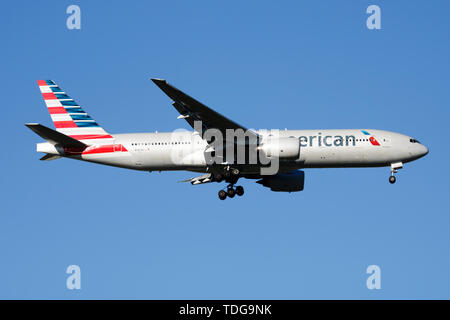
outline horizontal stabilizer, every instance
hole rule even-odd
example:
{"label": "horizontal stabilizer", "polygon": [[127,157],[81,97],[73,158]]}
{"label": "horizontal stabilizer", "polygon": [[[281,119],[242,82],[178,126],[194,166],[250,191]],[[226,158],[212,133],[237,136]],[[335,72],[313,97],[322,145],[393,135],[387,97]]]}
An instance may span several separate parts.
{"label": "horizontal stabilizer", "polygon": [[[59,144],[64,147],[71,147],[84,149],[88,146],[78,140],[77,140],[57,131],[51,129],[40,124],[34,123],[29,123],[24,125],[41,137],[54,145]],[[47,159],[42,159],[45,160]]]}
{"label": "horizontal stabilizer", "polygon": [[50,154],[46,154],[46,155],[39,159],[42,161],[48,161],[55,160],[61,158],[61,156],[57,155]]}

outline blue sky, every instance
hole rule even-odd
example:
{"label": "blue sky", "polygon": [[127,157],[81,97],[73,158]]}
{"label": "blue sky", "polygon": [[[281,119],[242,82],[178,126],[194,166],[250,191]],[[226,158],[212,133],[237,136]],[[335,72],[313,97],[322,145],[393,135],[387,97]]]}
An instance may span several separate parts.
{"label": "blue sky", "polygon": [[[3,111],[2,134],[4,147],[0,159],[3,170],[0,185],[2,207],[0,217],[0,298],[84,299],[101,298],[195,299],[244,298],[285,299],[323,298],[330,299],[450,298],[449,149],[446,142],[450,97],[448,77],[450,70],[448,1],[354,1],[163,1],[16,1],[3,3],[0,18]],[[412,135],[430,148],[429,156],[407,165],[398,173],[395,186],[388,183],[389,168],[306,170],[306,189],[299,193],[274,193],[251,181],[242,181],[247,195],[223,202],[216,199],[220,184],[193,186],[176,182],[196,175],[188,172],[151,173],[137,172],[63,159],[44,163],[34,149],[39,138],[22,125],[30,121],[52,126],[35,80],[51,78],[77,100],[109,133],[165,131],[189,127],[178,117],[168,98],[148,79],[152,77],[163,78],[235,121],[252,128],[316,129],[321,128],[374,128],[390,130]],[[65,286],[67,265],[80,265],[82,274],[82,290],[68,290]],[[81,6],[82,30],[67,30],[65,9],[72,3]],[[373,31],[366,29],[366,7],[374,3],[381,7],[381,30]],[[366,267],[373,264],[381,266],[382,290],[366,289]]]}

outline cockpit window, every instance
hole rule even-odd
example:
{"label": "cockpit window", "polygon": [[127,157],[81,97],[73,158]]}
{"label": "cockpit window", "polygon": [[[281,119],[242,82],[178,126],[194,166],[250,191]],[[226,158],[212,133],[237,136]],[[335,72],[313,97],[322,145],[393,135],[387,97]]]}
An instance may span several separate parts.
{"label": "cockpit window", "polygon": [[410,141],[412,143],[420,143],[418,140],[414,139],[411,138]]}

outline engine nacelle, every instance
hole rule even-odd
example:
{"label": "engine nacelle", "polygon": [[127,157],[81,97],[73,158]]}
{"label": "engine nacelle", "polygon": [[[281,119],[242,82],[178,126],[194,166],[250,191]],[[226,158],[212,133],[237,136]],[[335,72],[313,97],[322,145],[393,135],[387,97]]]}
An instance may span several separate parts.
{"label": "engine nacelle", "polygon": [[300,143],[298,138],[292,137],[272,138],[270,137],[263,140],[260,146],[258,146],[258,150],[262,151],[267,158],[271,158],[273,157],[283,159],[298,159],[300,152]]}
{"label": "engine nacelle", "polygon": [[304,189],[304,180],[305,176],[304,171],[297,170],[287,173],[281,173],[271,176],[267,176],[256,182],[259,183],[266,187],[270,187],[271,191],[290,192],[301,191]]}

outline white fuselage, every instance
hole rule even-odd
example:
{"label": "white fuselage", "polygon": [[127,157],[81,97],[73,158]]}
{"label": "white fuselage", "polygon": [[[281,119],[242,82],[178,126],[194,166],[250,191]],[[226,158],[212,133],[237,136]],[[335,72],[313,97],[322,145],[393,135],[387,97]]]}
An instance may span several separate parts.
{"label": "white fuselage", "polygon": [[[387,166],[399,162],[405,163],[419,158],[428,153],[427,147],[408,136],[393,132],[371,129],[364,130],[356,129],[327,130],[285,130],[277,131],[280,137],[294,137],[299,140],[300,148],[300,156],[289,163],[289,169],[340,167],[366,167]],[[83,154],[79,157],[74,157],[82,160],[132,169],[149,171],[186,170],[205,172],[207,168],[204,153],[208,143],[195,132],[179,131],[162,133],[148,133],[114,134],[112,144],[116,146],[114,152]],[[270,131],[255,131],[264,138]],[[92,147],[95,148],[95,141],[92,141]]]}

